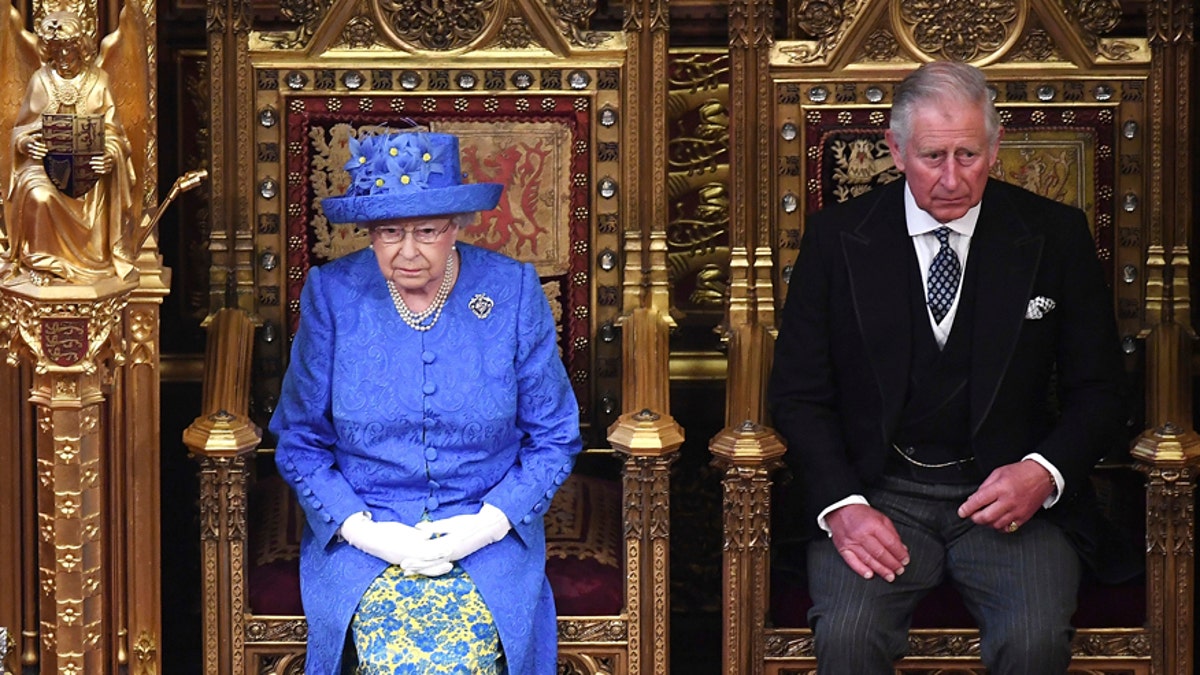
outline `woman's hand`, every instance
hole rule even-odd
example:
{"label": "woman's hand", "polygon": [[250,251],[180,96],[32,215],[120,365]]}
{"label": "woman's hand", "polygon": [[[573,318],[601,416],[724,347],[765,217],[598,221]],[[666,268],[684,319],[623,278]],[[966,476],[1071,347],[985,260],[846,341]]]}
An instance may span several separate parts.
{"label": "woman's hand", "polygon": [[[429,533],[398,522],[374,522],[369,513],[361,512],[350,516],[342,524],[339,531],[343,539],[356,548],[394,565],[400,565],[406,574],[418,573],[433,577],[444,574],[452,568],[452,563],[444,560],[445,544],[435,541]],[[424,562],[418,568],[403,564],[410,560]]]}
{"label": "woman's hand", "polygon": [[[460,560],[489,544],[503,539],[511,529],[511,525],[504,513],[497,507],[485,503],[477,514],[466,514],[433,521],[424,521],[417,524],[415,528],[424,533],[440,535],[431,542],[445,547],[445,556],[440,561],[451,562]],[[410,562],[416,564],[415,560],[405,562],[406,569]],[[439,561],[421,561],[428,563]]]}

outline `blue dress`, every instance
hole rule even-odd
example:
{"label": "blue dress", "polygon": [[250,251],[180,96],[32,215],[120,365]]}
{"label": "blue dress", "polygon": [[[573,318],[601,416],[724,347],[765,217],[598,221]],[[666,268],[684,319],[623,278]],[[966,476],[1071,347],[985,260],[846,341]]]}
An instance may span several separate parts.
{"label": "blue dress", "polygon": [[347,629],[361,596],[388,563],[351,547],[334,534],[349,515],[368,509],[377,521],[415,522],[477,512],[484,501],[502,510],[514,527],[507,536],[460,561],[493,614],[510,674],[551,675],[556,669],[556,614],[546,572],[543,515],[556,491],[569,474],[581,445],[577,404],[558,351],[555,323],[533,266],[460,242],[460,274],[437,324],[429,332],[415,332],[399,318],[372,250],[366,249],[310,270],[301,298],[301,319],[271,429],[278,437],[275,463],[296,493],[307,519],[301,546],[301,591],[309,629],[306,673],[332,675],[340,671]]}

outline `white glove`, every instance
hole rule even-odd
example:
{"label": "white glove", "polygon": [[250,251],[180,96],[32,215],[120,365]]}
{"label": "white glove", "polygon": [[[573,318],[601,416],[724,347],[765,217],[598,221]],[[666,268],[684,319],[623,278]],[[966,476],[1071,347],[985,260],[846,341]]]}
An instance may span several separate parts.
{"label": "white glove", "polygon": [[[431,538],[431,534],[398,522],[374,522],[368,512],[359,512],[348,517],[341,525],[339,533],[350,545],[394,565],[400,565],[406,574],[420,573],[430,577],[444,574],[452,568],[452,563],[439,561],[445,550],[444,546]],[[409,559],[425,561],[420,570],[411,569],[402,563]]]}
{"label": "white glove", "polygon": [[478,513],[460,515],[438,520],[419,522],[415,527],[421,532],[440,535],[432,540],[431,544],[444,546],[444,556],[437,560],[419,560],[414,557],[402,563],[406,569],[411,564],[414,568],[438,562],[451,562],[460,560],[489,544],[496,542],[504,538],[512,527],[504,513],[496,507],[485,503]]}

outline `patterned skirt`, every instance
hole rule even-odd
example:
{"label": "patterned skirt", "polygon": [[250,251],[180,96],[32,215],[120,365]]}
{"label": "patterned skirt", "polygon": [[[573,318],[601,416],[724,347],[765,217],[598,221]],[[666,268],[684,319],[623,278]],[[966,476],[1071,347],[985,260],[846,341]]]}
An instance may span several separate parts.
{"label": "patterned skirt", "polygon": [[405,576],[399,566],[390,566],[375,579],[364,594],[352,622],[351,635],[357,654],[359,675],[443,674],[464,675],[506,675],[507,671],[493,618],[472,580],[460,566],[455,564],[451,572],[439,577]]}

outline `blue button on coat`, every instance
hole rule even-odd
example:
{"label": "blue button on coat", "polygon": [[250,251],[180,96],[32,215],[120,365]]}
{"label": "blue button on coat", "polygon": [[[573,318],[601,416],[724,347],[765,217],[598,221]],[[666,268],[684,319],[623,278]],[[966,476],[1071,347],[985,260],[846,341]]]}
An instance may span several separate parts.
{"label": "blue button on coat", "polygon": [[[556,615],[544,567],[545,549],[542,504],[568,474],[581,447],[577,404],[559,354],[554,320],[534,267],[460,242],[461,270],[440,319],[430,332],[416,332],[400,321],[373,253],[368,248],[311,270],[301,295],[301,320],[271,428],[277,436],[276,466],[295,490],[307,517],[301,548],[302,598],[308,622],[307,674],[332,675],[340,672],[346,632],[362,594],[387,563],[352,547],[335,536],[339,525],[354,512],[371,511],[375,520],[416,524],[432,504],[431,520],[475,512],[486,502],[500,508],[514,526],[509,535],[460,561],[494,615],[510,674],[551,675],[556,669]],[[467,304],[479,293],[494,301],[490,312],[480,318]],[[438,448],[436,465],[428,464],[426,447]]]}

